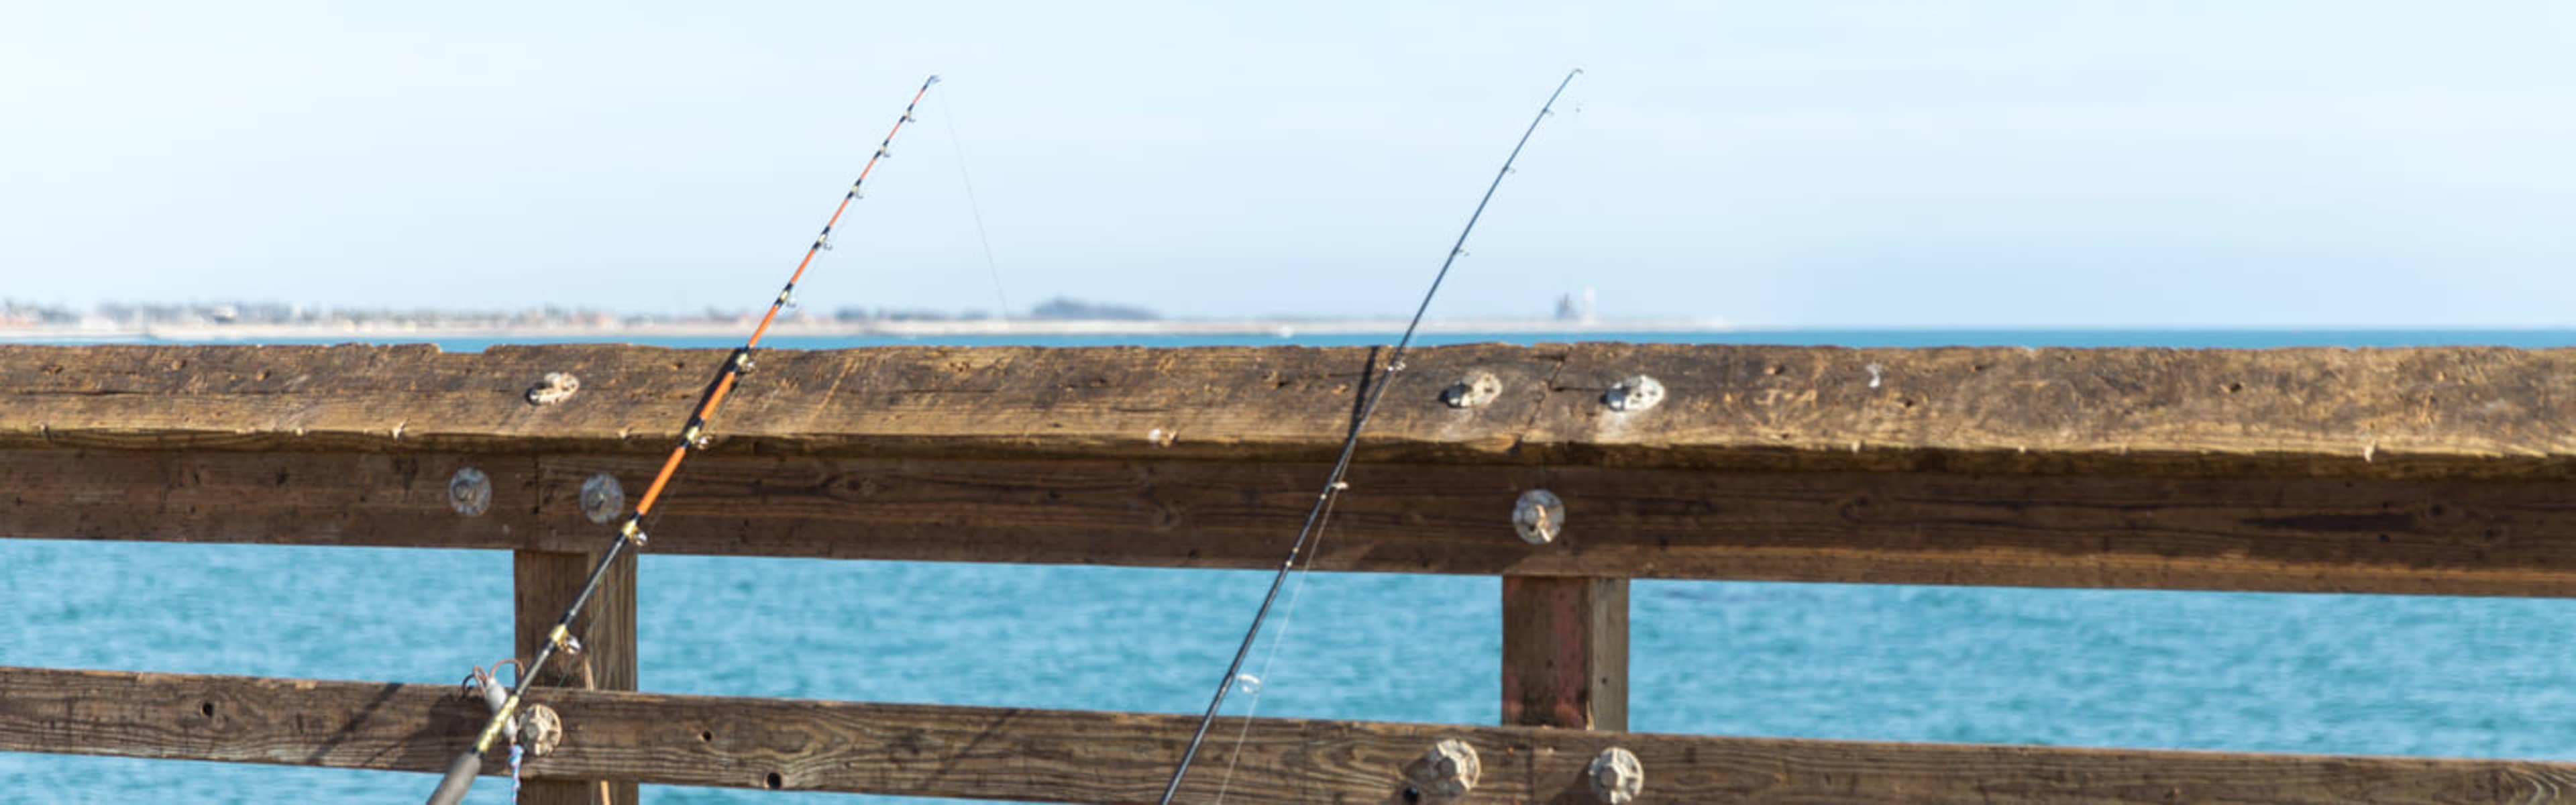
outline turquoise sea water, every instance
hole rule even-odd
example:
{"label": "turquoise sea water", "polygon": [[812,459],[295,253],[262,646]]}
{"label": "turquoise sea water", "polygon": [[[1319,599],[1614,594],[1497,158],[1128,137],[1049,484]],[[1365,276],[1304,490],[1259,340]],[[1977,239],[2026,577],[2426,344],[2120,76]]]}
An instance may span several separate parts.
{"label": "turquoise sea water", "polygon": [[[1633,586],[1632,729],[1679,733],[2576,760],[2576,601],[1643,581]],[[639,574],[642,686],[664,692],[1196,713],[1247,622],[1267,575],[1247,572],[644,556]],[[509,651],[509,557],[495,552],[0,540],[0,664],[448,683]],[[1499,583],[1491,578],[1315,573],[1272,634],[1285,636],[1257,703],[1262,715],[1472,723],[1498,720]],[[428,793],[430,775],[0,753],[0,802],[412,802]],[[1583,335],[1578,339],[1853,345],[2214,346],[2490,344],[2576,347],[2576,331],[2303,332],[1776,331],[1714,334]],[[647,787],[646,800],[663,803],[906,801],[833,795]],[[1577,340],[1578,336],[1441,335],[1436,342]],[[1043,343],[1216,343],[1219,339],[1047,339]],[[470,802],[507,802],[507,784],[487,781]],[[1298,343],[1377,343],[1381,338],[1333,336]],[[917,341],[781,343],[806,348]]]}

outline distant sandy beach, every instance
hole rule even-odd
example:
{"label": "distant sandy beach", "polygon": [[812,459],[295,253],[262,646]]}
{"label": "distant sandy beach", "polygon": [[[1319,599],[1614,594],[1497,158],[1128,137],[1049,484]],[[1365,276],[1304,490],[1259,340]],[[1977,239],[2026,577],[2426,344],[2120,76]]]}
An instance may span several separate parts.
{"label": "distant sandy beach", "polygon": [[[0,342],[140,342],[303,341],[345,338],[360,340],[415,339],[421,340],[470,339],[537,342],[562,339],[594,340],[621,337],[649,339],[746,335],[755,322],[743,321],[664,322],[645,324],[563,324],[501,327],[451,327],[402,323],[319,325],[220,324],[123,327],[88,325],[0,328]],[[1340,335],[1402,332],[1404,320],[1047,320],[1009,319],[873,321],[850,322],[798,319],[778,322],[769,332],[781,336],[892,336],[896,337],[1138,335],[1266,335],[1287,339],[1301,334]],[[1717,319],[1581,321],[1547,319],[1455,319],[1423,322],[1423,333],[1489,333],[1698,332],[1736,329]]]}

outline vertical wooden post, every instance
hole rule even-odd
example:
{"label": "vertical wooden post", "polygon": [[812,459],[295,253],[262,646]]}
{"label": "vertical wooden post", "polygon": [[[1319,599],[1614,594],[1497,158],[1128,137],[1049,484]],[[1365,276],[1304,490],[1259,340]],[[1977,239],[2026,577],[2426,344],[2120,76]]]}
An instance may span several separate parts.
{"label": "vertical wooden post", "polygon": [[[636,560],[631,554],[610,570],[572,631],[586,650],[575,658],[559,654],[533,686],[584,687],[586,664],[590,686],[607,690],[637,690],[636,609]],[[514,552],[516,647],[520,658],[531,658],[580,588],[599,553]],[[637,783],[606,781],[528,781],[519,800],[524,805],[595,805],[606,791],[607,805],[635,805],[640,797]],[[577,746],[581,724],[566,724],[566,746]],[[544,696],[532,691],[530,700],[542,703]]]}
{"label": "vertical wooden post", "polygon": [[1503,615],[1502,700],[1504,724],[1627,731],[1629,579],[1617,578],[1506,576],[1502,580]]}

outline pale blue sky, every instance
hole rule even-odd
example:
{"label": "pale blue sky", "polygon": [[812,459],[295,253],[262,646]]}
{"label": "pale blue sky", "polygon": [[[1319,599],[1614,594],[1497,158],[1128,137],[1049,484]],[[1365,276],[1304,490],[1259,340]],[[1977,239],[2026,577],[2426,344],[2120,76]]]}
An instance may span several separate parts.
{"label": "pale blue sky", "polygon": [[1204,3],[539,4],[16,3],[0,14],[0,295],[46,302],[263,299],[336,305],[513,308],[550,304],[661,311],[763,304],[922,75],[945,76],[804,288],[807,307],[996,307],[951,148],[961,141],[1013,305],[1065,293],[1194,316],[1405,313],[1512,139],[1566,67],[1586,68],[1504,187],[1434,315],[1545,315],[1556,294],[1594,285],[1609,316],[1707,316],[1772,325],[2285,325],[2576,326],[2576,157],[2576,5],[2562,3],[2156,2],[1529,4]]}

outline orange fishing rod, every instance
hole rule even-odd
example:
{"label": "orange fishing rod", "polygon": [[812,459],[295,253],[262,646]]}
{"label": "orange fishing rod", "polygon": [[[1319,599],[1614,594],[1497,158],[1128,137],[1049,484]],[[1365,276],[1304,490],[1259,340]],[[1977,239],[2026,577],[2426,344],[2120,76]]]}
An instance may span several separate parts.
{"label": "orange fishing rod", "polygon": [[829,249],[832,230],[855,199],[860,197],[863,184],[879,161],[888,156],[890,145],[905,123],[914,121],[913,111],[939,77],[931,76],[923,83],[867,162],[744,345],[735,349],[723,363],[681,429],[680,438],[635,507],[617,529],[618,536],[590,572],[575,598],[548,634],[534,658],[518,674],[516,682],[470,748],[459,755],[428,800],[429,805],[454,805],[462,800],[481,771],[483,755],[509,730],[529,685],[558,650],[578,651],[578,643],[570,636],[571,627],[612,566],[631,548],[638,549],[648,540],[644,521],[688,454],[709,445],[704,430],[733,386],[751,365],[750,357],[780,312],[789,304],[795,287],[819,252]]}

